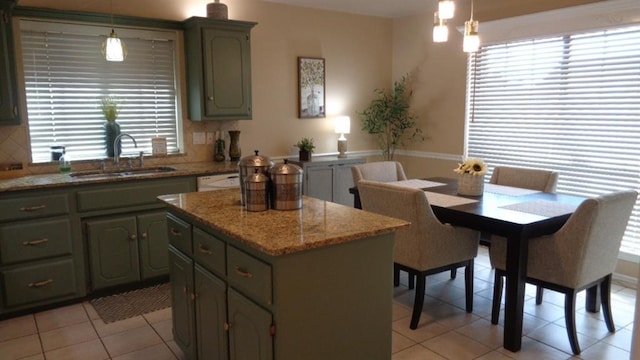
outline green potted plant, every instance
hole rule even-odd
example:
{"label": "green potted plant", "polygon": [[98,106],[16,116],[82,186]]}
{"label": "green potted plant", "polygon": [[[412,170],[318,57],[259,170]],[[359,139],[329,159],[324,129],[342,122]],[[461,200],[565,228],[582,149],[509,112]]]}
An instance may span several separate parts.
{"label": "green potted plant", "polygon": [[298,141],[296,145],[299,149],[299,160],[302,161],[310,161],[311,159],[311,154],[313,153],[315,146],[313,142],[313,138],[307,138],[305,137]]}
{"label": "green potted plant", "polygon": [[396,148],[399,146],[403,146],[406,140],[424,140],[421,129],[416,126],[415,117],[409,110],[412,91],[408,90],[409,76],[405,75],[399,80],[394,82],[393,91],[387,92],[383,89],[375,89],[376,96],[360,115],[363,122],[362,130],[363,130],[375,136],[383,156],[385,160],[393,160]]}
{"label": "green potted plant", "polygon": [[[100,108],[106,120],[107,120],[104,125],[105,133],[105,144],[107,156],[114,157],[114,142],[116,138],[120,133],[120,125],[116,121],[120,112],[120,108],[117,99],[114,97],[108,96],[101,99]],[[117,148],[119,154],[121,152],[121,148]]]}

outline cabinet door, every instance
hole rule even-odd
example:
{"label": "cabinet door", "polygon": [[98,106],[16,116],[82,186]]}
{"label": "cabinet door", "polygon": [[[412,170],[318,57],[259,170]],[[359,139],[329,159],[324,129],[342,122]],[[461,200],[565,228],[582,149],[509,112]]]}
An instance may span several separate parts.
{"label": "cabinet door", "polygon": [[229,343],[230,360],[266,360],[273,359],[273,340],[271,333],[272,317],[270,313],[242,295],[230,288],[228,292]]}
{"label": "cabinet door", "polygon": [[193,303],[194,289],[193,261],[172,247],[169,247],[169,258],[170,276],[172,307],[173,338],[185,354],[187,359],[195,359],[196,342],[195,337],[194,314],[194,307]]}
{"label": "cabinet door", "polygon": [[303,190],[305,195],[316,198],[328,201],[333,201],[333,166],[310,166],[305,169],[306,174],[305,175],[304,189]]}
{"label": "cabinet door", "polygon": [[351,169],[353,165],[349,164],[339,164],[334,167],[334,179],[333,198],[333,202],[348,206],[354,206],[354,195],[349,193],[349,188],[353,187],[353,177]]}
{"label": "cabinet door", "polygon": [[146,279],[168,274],[168,245],[169,239],[167,229],[166,211],[161,211],[137,216],[138,226],[138,231],[140,260],[141,278]]}
{"label": "cabinet door", "polygon": [[194,271],[195,277],[195,289],[196,293],[195,300],[196,331],[197,337],[197,352],[199,360],[226,360],[228,356],[227,334],[225,330],[227,308],[226,307],[226,284],[221,280],[197,264]]}
{"label": "cabinet door", "polygon": [[251,119],[251,92],[250,81],[251,77],[249,35],[249,31],[238,31],[206,28],[203,30],[205,93],[205,117],[218,117],[226,119]]}
{"label": "cabinet door", "polygon": [[0,125],[11,125],[19,123],[17,100],[17,86],[15,64],[15,54],[13,40],[11,18],[11,10],[14,5],[13,1],[0,0]]}
{"label": "cabinet door", "polygon": [[89,263],[91,275],[92,290],[139,281],[140,277],[139,269],[136,218],[131,216],[85,221],[86,230],[89,253]]}

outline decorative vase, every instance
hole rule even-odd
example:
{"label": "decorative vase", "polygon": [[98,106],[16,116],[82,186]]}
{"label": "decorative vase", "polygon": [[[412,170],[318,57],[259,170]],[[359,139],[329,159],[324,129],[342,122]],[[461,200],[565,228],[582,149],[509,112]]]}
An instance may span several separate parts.
{"label": "decorative vase", "polygon": [[[105,133],[106,153],[108,157],[114,157],[115,154],[114,149],[114,142],[117,136],[121,133],[120,129],[120,125],[115,121],[107,121],[104,125]],[[121,152],[121,144],[118,144],[118,154],[122,153]]]}
{"label": "decorative vase", "polygon": [[299,161],[310,161],[311,159],[311,153],[307,151],[304,151],[300,150],[299,153]]}
{"label": "decorative vase", "polygon": [[313,116],[318,116],[320,113],[320,103],[319,96],[315,93],[314,88],[315,87],[311,86],[311,91],[306,100],[307,102],[307,107],[308,115]]}
{"label": "decorative vase", "polygon": [[484,175],[478,176],[466,173],[460,175],[458,181],[458,194],[462,195],[471,196],[482,196],[484,189]]}
{"label": "decorative vase", "polygon": [[221,139],[217,139],[215,143],[214,156],[214,161],[217,162],[221,162],[225,160],[224,149],[225,151],[225,141]]}
{"label": "decorative vase", "polygon": [[239,141],[240,131],[238,130],[229,130],[228,132],[230,137],[229,154],[230,160],[233,161],[239,161],[241,156],[241,150],[239,145]]}

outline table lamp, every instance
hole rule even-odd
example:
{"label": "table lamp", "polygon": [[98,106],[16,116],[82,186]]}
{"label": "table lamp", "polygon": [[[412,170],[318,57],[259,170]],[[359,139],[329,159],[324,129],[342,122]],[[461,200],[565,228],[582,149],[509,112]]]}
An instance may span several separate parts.
{"label": "table lamp", "polygon": [[335,129],[335,133],[339,133],[340,137],[338,140],[338,158],[345,158],[347,157],[346,153],[347,149],[347,140],[344,135],[350,133],[350,116],[340,116],[336,118]]}

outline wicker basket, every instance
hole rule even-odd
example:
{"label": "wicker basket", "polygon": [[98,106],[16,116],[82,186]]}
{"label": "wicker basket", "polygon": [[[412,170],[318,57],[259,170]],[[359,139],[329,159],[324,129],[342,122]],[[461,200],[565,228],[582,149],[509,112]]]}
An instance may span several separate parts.
{"label": "wicker basket", "polygon": [[484,189],[484,176],[479,176],[468,174],[460,174],[458,181],[458,194],[462,195],[471,196],[482,196]]}

